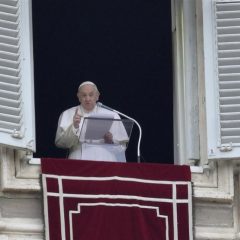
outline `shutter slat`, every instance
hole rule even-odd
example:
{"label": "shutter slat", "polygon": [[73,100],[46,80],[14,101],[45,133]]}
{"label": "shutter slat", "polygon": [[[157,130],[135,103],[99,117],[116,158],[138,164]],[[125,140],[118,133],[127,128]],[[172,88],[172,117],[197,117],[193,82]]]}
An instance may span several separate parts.
{"label": "shutter slat", "polygon": [[18,46],[19,40],[19,39],[15,37],[11,37],[5,36],[0,35],[0,41],[3,45],[4,44],[16,46]]}
{"label": "shutter slat", "polygon": [[240,77],[240,73],[218,73],[219,81],[239,81]]}
{"label": "shutter slat", "polygon": [[19,46],[15,45],[17,46],[6,44],[0,43],[0,51],[7,52],[15,54],[20,54],[18,53],[19,49]]}
{"label": "shutter slat", "polygon": [[220,97],[227,97],[240,96],[240,89],[221,89],[219,90],[220,94]]}
{"label": "shutter slat", "polygon": [[15,69],[13,70],[18,69],[20,63],[17,61],[11,61],[3,59],[0,58],[0,65],[4,67],[13,69]]}
{"label": "shutter slat", "polygon": [[228,27],[239,26],[240,24],[240,16],[239,18],[233,19],[223,19],[217,20],[217,25],[218,29],[220,27]]}
{"label": "shutter slat", "polygon": [[240,78],[239,81],[221,81],[220,79],[219,83],[220,89],[233,89],[240,88]]}
{"label": "shutter slat", "polygon": [[226,11],[234,11],[239,10],[240,12],[240,3],[238,2],[232,3],[234,2],[228,2],[227,4],[225,3],[217,3],[216,8],[217,8],[217,12]]}
{"label": "shutter slat", "polygon": [[236,104],[233,104],[229,105],[220,105],[220,109],[221,113],[231,113],[240,112],[240,105]]}
{"label": "shutter slat", "polygon": [[2,126],[0,122],[0,132],[7,133],[8,134],[12,134],[13,130],[13,129],[6,128],[8,127],[4,125],[3,124]]}
{"label": "shutter slat", "polygon": [[239,18],[239,15],[240,11],[238,10],[234,10],[230,11],[219,11],[217,14],[217,18],[222,20],[219,20],[220,22],[226,20],[224,19],[229,19],[233,21],[238,18]]}
{"label": "shutter slat", "polygon": [[240,136],[229,136],[227,137],[223,137],[221,138],[222,144],[227,144],[232,143],[239,144],[240,142]]}
{"label": "shutter slat", "polygon": [[[5,132],[7,129],[7,132],[12,133],[13,133],[13,129],[14,130],[20,131],[21,127],[21,124],[16,124],[9,122],[0,121],[0,131]],[[12,131],[9,131],[10,130]]]}
{"label": "shutter slat", "polygon": [[218,66],[218,69],[220,74],[225,73],[240,73],[240,65],[220,65],[222,66]]}
{"label": "shutter slat", "polygon": [[233,43],[236,42],[238,43],[240,39],[240,34],[219,34],[218,37],[218,42],[220,43],[224,43],[224,44],[229,42]]}
{"label": "shutter slat", "polygon": [[4,75],[8,75],[16,77],[20,76],[19,75],[19,71],[20,73],[19,69],[13,69],[5,67],[0,65],[0,73]]}
{"label": "shutter slat", "polygon": [[16,14],[18,10],[18,8],[17,7],[4,4],[1,4],[0,2],[0,11],[3,12],[16,15]]}
{"label": "shutter slat", "polygon": [[[0,106],[6,107],[19,108],[21,104],[22,103],[18,100],[15,100],[3,98],[0,97]],[[0,119],[1,121],[1,117]]]}
{"label": "shutter slat", "polygon": [[20,115],[21,112],[21,108],[17,108],[2,106],[0,104],[0,113],[9,114],[9,115],[13,115],[17,116]]}
{"label": "shutter slat", "polygon": [[231,57],[227,58],[219,58],[219,66],[232,65],[238,65],[239,67],[240,63],[240,58],[234,57],[229,58]]}
{"label": "shutter slat", "polygon": [[218,43],[218,50],[239,50],[240,48],[240,43],[236,42],[229,42],[227,43]]}
{"label": "shutter slat", "polygon": [[18,0],[0,0],[0,4],[4,4],[8,6],[17,6]]}
{"label": "shutter slat", "polygon": [[240,104],[240,97],[238,96],[236,97],[220,97],[220,106],[223,105],[239,104]]}
{"label": "shutter slat", "polygon": [[18,16],[16,15],[14,15],[6,13],[0,12],[0,19],[10,22],[17,22],[18,18]]}
{"label": "shutter slat", "polygon": [[1,90],[0,91],[0,97],[3,98],[7,98],[13,100],[19,100],[21,95],[19,92],[12,92]]}
{"label": "shutter slat", "polygon": [[21,120],[21,116],[17,116],[5,114],[0,113],[0,117],[1,121],[5,122],[9,122],[14,123],[19,125]]}
{"label": "shutter slat", "polygon": [[19,59],[19,55],[17,54],[15,54],[7,52],[0,51],[0,59],[4,59],[12,61],[18,61]]}
{"label": "shutter slat", "polygon": [[15,38],[19,37],[18,36],[18,31],[10,29],[8,29],[0,27],[0,35],[3,36]]}
{"label": "shutter slat", "polygon": [[226,136],[230,137],[233,136],[237,137],[236,136],[240,137],[240,128],[222,128],[222,130],[221,130],[224,137],[228,137]]}
{"label": "shutter slat", "polygon": [[[19,89],[20,85],[19,87],[18,83],[19,85],[20,77],[11,76],[5,75],[0,74],[0,84],[11,84],[18,85],[18,89]],[[5,88],[4,90],[6,90]]]}
{"label": "shutter slat", "polygon": [[239,57],[240,59],[240,50],[234,50],[236,51],[230,50],[219,50],[218,53],[218,55],[220,59],[223,58],[230,58]]}
{"label": "shutter slat", "polygon": [[233,120],[229,121],[225,120],[226,121],[221,121],[221,125],[223,129],[226,128],[224,129],[229,128],[239,128],[240,130],[240,120]]}
{"label": "shutter slat", "polygon": [[0,27],[4,29],[13,30],[17,30],[18,26],[18,22],[10,22],[0,19]]}
{"label": "shutter slat", "polygon": [[220,113],[220,119],[223,121],[228,120],[226,121],[235,120],[239,120],[240,118],[240,112],[235,112],[237,113]]}
{"label": "shutter slat", "polygon": [[218,27],[217,30],[218,34],[239,34],[240,32],[240,27],[238,26],[233,26],[229,27],[230,26],[226,27]]}
{"label": "shutter slat", "polygon": [[11,84],[5,83],[0,82],[0,89],[4,91],[16,92],[20,92],[20,85],[15,84]]}

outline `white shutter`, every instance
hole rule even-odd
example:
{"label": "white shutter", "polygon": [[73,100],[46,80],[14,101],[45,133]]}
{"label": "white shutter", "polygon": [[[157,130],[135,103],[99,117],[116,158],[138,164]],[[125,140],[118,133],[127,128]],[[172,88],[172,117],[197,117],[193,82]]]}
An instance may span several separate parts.
{"label": "white shutter", "polygon": [[35,123],[34,119],[33,66],[32,47],[31,24],[31,10],[30,2],[26,0],[0,0],[0,144],[6,145],[15,148],[21,148],[35,151]]}
{"label": "white shutter", "polygon": [[209,159],[227,159],[240,158],[240,0],[236,1],[220,0],[210,0],[206,1],[202,1],[203,12],[203,30],[204,64],[205,94],[206,119],[207,151]]}
{"label": "white shutter", "polygon": [[236,146],[240,146],[240,1],[236,2],[217,2],[216,5],[217,41],[218,39],[218,70],[219,90],[219,94],[221,138],[221,144],[224,145],[224,144]]}

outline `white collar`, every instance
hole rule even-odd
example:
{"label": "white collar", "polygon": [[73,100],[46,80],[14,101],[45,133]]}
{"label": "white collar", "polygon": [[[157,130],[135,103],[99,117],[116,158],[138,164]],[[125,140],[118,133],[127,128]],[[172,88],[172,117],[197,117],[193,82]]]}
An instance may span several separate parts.
{"label": "white collar", "polygon": [[98,109],[97,105],[94,106],[96,107],[92,108],[94,109],[90,111],[86,111],[82,106],[83,105],[79,105],[79,108],[81,115],[86,116],[88,116],[93,113],[96,113]]}

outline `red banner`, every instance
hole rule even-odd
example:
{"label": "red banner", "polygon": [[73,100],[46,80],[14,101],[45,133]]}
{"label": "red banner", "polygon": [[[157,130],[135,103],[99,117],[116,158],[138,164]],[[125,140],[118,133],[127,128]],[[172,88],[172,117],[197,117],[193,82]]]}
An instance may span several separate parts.
{"label": "red banner", "polygon": [[44,200],[45,222],[46,240],[53,240],[169,240],[192,240],[192,213],[191,190],[191,178],[189,166],[182,166],[141,163],[116,163],[62,159],[51,159],[42,159],[42,176]]}

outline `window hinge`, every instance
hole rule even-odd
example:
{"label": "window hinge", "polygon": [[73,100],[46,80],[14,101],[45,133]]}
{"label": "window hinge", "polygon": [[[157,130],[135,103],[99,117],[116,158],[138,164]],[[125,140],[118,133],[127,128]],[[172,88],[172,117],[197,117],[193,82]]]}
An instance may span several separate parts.
{"label": "window hinge", "polygon": [[228,152],[233,150],[232,147],[232,143],[227,144],[221,145],[220,150],[222,152]]}
{"label": "window hinge", "polygon": [[15,129],[14,128],[12,135],[11,136],[15,138],[22,139],[24,136],[21,132]]}

